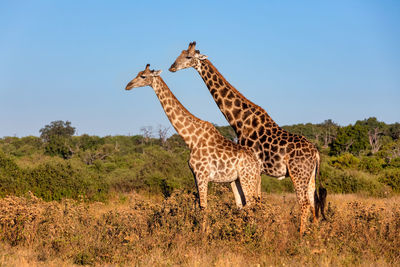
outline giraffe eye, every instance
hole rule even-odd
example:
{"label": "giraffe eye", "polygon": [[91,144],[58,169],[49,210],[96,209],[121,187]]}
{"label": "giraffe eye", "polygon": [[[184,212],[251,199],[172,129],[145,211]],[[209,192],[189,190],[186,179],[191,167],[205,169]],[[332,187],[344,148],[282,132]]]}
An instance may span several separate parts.
{"label": "giraffe eye", "polygon": [[142,75],[140,76],[143,80],[144,79],[147,77]]}
{"label": "giraffe eye", "polygon": [[191,59],[193,57],[189,56],[186,56],[187,59]]}

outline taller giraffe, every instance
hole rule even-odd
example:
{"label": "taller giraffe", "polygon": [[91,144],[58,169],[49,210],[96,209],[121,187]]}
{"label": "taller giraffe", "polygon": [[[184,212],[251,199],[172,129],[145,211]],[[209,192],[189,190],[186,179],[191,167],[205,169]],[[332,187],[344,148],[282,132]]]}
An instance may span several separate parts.
{"label": "taller giraffe", "polygon": [[259,161],[250,149],[242,146],[231,141],[222,136],[218,130],[209,122],[201,120],[190,113],[177,99],[160,76],[161,71],[150,70],[148,63],[145,70],[140,72],[126,87],[126,91],[136,87],[152,86],[165,112],[171,123],[177,132],[183,139],[190,149],[190,154],[189,165],[195,177],[196,186],[199,194],[200,207],[204,209],[207,207],[207,196],[208,182],[230,182],[235,198],[236,204],[239,208],[243,205],[252,205],[254,198],[259,198],[261,193],[261,179],[260,175],[261,171]]}
{"label": "taller giraffe", "polygon": [[268,175],[282,180],[288,173],[293,183],[301,210],[300,234],[304,233],[310,208],[313,214],[314,222],[317,220],[318,213],[317,209],[324,200],[318,198],[315,188],[315,183],[319,172],[320,158],[319,153],[315,146],[304,137],[294,134],[288,132],[277,125],[264,109],[253,103],[247,99],[226,80],[207,58],[207,56],[201,54],[195,48],[196,42],[191,42],[187,50],[183,50],[176,60],[171,66],[169,70],[173,72],[183,69],[192,67],[196,69],[207,86],[216,103],[223,114],[236,133],[240,144],[252,148],[262,165],[262,172]]}

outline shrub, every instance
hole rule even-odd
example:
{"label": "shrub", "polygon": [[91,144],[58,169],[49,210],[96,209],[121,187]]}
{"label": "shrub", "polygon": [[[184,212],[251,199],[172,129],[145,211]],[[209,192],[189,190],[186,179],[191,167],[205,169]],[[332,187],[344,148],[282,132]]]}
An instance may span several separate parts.
{"label": "shrub", "polygon": [[60,200],[63,198],[73,198],[77,199],[81,196],[85,196],[88,200],[105,200],[108,192],[108,186],[100,176],[74,165],[70,162],[66,162],[50,161],[32,168],[22,169],[11,159],[6,157],[0,153],[0,196],[11,194],[21,195],[31,190],[35,195],[47,201],[56,200]]}
{"label": "shrub", "polygon": [[379,182],[377,177],[373,175],[356,170],[346,170],[336,169],[329,165],[324,163],[325,164],[321,164],[321,180],[323,185],[327,188],[328,192],[335,193],[354,193],[361,192],[366,194],[370,196],[386,196],[386,191],[384,185]]}
{"label": "shrub", "polygon": [[69,162],[61,163],[54,163],[50,162],[48,163],[42,164],[37,167],[26,172],[26,181],[29,185],[30,190],[36,195],[47,201],[54,200],[60,200],[64,198],[72,198],[76,199],[83,195],[90,200],[104,200],[108,192],[108,185],[102,180],[100,176],[90,173],[73,165]]}
{"label": "shrub", "polygon": [[[127,192],[134,190],[143,190],[154,193],[161,193],[167,196],[175,189],[180,188],[193,188],[194,184],[193,180],[193,176],[187,164],[188,156],[188,150],[184,150],[179,153],[165,150],[157,145],[143,147],[143,153],[133,153],[124,157],[123,163],[118,163],[119,167],[114,170],[107,175],[111,188],[118,191]],[[105,168],[106,163],[103,163],[101,168]],[[122,157],[116,157],[118,160]]]}
{"label": "shrub", "polygon": [[0,196],[4,196],[8,194],[17,194],[21,191],[24,191],[25,187],[21,180],[22,176],[22,172],[16,163],[11,159],[7,157],[0,151]]}
{"label": "shrub", "polygon": [[385,163],[384,159],[375,157],[371,157],[363,156],[359,164],[359,169],[367,171],[371,173],[376,174],[383,170],[383,166],[387,163]]}
{"label": "shrub", "polygon": [[275,193],[290,192],[294,192],[294,189],[293,184],[290,178],[288,177],[282,180],[279,180],[273,177],[263,176],[262,177],[262,190],[269,193]]}
{"label": "shrub", "polygon": [[356,157],[353,155],[349,153],[344,153],[344,154],[337,156],[332,157],[328,159],[329,164],[334,167],[341,169],[350,168],[357,168],[360,162],[360,160]]}
{"label": "shrub", "polygon": [[388,168],[390,169],[385,169],[381,175],[380,174],[379,180],[380,182],[385,184],[391,187],[394,192],[400,193],[400,169],[396,168]]}
{"label": "shrub", "polygon": [[66,137],[56,136],[52,136],[50,140],[46,142],[45,149],[45,153],[51,156],[59,156],[65,159],[67,159],[71,157],[72,156],[72,152],[70,148],[69,143],[70,139],[64,138]]}

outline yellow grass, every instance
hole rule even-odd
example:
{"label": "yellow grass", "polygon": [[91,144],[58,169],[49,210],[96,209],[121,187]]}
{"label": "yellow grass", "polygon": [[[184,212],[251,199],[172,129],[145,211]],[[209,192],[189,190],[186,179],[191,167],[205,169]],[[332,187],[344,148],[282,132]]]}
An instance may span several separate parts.
{"label": "yellow grass", "polygon": [[[355,195],[328,195],[327,221],[310,227],[305,236],[300,240],[298,231],[299,223],[299,214],[294,195],[263,194],[263,203],[253,209],[237,210],[231,192],[224,187],[218,187],[209,197],[209,208],[206,215],[197,208],[194,192],[177,192],[165,200],[158,196],[154,197],[137,194],[116,195],[109,203],[88,203],[70,200],[59,202],[44,202],[32,196],[20,197],[10,196],[0,200],[0,266],[57,266],[90,265],[127,266],[135,265],[148,266],[249,266],[317,265],[321,266],[342,265],[362,265],[373,266],[400,265],[400,196],[384,199],[362,197]],[[207,224],[206,232],[201,232],[201,226],[205,219]]]}

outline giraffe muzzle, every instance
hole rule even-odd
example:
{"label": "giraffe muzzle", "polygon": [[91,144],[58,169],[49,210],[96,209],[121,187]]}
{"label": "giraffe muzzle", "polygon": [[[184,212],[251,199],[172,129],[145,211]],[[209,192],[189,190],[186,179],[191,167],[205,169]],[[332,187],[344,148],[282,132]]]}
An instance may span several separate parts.
{"label": "giraffe muzzle", "polygon": [[131,90],[133,87],[133,83],[131,82],[129,82],[126,87],[125,90]]}
{"label": "giraffe muzzle", "polygon": [[177,70],[176,65],[174,62],[169,69],[169,71],[174,72],[178,71]]}

